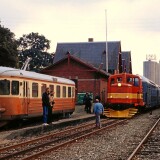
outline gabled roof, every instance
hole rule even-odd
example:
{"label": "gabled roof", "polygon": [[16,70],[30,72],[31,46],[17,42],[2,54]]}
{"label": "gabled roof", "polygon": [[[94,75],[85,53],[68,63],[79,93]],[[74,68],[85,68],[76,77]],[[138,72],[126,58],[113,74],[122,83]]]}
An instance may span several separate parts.
{"label": "gabled roof", "polygon": [[[54,63],[55,63],[65,57],[66,53],[68,52],[75,57],[76,57],[82,60],[82,61],[86,61],[88,63],[93,65],[94,67],[99,68],[100,65],[103,64],[102,69],[105,70],[106,68],[106,42],[82,42],[78,43],[57,43],[56,54],[55,52]],[[118,55],[121,51],[121,45],[120,41],[110,41],[112,42],[107,42],[108,50],[108,69],[112,70],[116,70],[117,68],[118,63],[119,59],[119,55]]]}
{"label": "gabled roof", "polygon": [[105,72],[105,71],[100,68],[102,66],[99,66],[99,68],[94,67],[93,65],[81,60],[81,59],[78,58],[73,55],[72,55],[68,53],[69,54],[67,54],[60,60],[49,66],[42,70],[41,71],[42,73],[46,71],[44,70],[48,70],[62,62],[66,60],[67,59],[71,59],[77,62],[78,63],[79,63],[91,69],[91,70],[95,70],[94,71],[106,76],[109,76],[110,74]]}
{"label": "gabled roof", "polygon": [[131,51],[122,51],[122,66],[125,62],[126,68],[126,72],[128,73],[132,73],[132,69],[131,56]]}

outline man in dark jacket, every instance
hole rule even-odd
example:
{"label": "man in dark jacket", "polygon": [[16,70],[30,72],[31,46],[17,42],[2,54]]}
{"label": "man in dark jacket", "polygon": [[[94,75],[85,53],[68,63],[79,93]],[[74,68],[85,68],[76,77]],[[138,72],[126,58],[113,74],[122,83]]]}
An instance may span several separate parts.
{"label": "man in dark jacket", "polygon": [[42,95],[42,99],[43,113],[43,119],[44,125],[48,125],[47,121],[48,123],[48,110],[50,106],[49,97],[49,88],[46,88],[46,90]]}
{"label": "man in dark jacket", "polygon": [[91,113],[91,108],[92,104],[91,100],[92,102],[92,99],[89,94],[88,92],[87,92],[83,99],[83,103],[85,104],[85,110],[87,113]]}

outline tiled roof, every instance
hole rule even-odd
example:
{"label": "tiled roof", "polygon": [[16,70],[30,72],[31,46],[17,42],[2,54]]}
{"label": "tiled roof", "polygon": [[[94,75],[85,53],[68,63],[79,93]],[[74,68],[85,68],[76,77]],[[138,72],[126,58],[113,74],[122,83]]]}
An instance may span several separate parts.
{"label": "tiled roof", "polygon": [[[106,48],[106,42],[81,42],[79,43],[57,43],[56,54],[55,52],[54,63],[55,63],[63,58],[64,58],[67,53],[68,52],[81,60],[91,64],[95,67],[98,68],[103,63],[102,69],[104,69],[105,71],[106,65],[106,52],[105,54]],[[119,52],[121,52],[121,45],[120,41],[110,41],[112,42],[107,42],[108,50],[108,69],[114,70],[117,69],[118,59]]]}

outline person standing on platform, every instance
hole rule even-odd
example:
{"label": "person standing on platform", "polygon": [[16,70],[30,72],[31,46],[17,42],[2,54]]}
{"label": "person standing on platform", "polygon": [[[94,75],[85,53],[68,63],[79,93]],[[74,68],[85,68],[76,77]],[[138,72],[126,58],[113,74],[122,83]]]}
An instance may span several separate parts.
{"label": "person standing on platform", "polygon": [[85,110],[87,113],[91,113],[91,108],[92,102],[91,104],[92,99],[89,94],[88,92],[87,92],[83,99],[83,103],[85,104]]}
{"label": "person standing on platform", "polygon": [[54,101],[54,92],[52,91],[50,91],[49,98],[50,105],[48,109],[48,123],[51,123],[52,121],[52,110],[55,102]]}
{"label": "person standing on platform", "polygon": [[98,94],[97,92],[95,98],[95,99],[99,99],[99,102],[101,102],[101,99],[99,95]]}
{"label": "person standing on platform", "polygon": [[48,110],[50,106],[49,97],[49,88],[46,88],[46,90],[42,95],[42,99],[43,113],[43,122],[45,126],[49,124],[47,123],[48,121]]}
{"label": "person standing on platform", "polygon": [[102,115],[104,111],[104,107],[103,107],[102,103],[99,102],[99,99],[94,100],[97,102],[94,104],[94,109],[93,110],[96,117],[96,127],[97,127],[101,128],[100,117],[100,115]]}

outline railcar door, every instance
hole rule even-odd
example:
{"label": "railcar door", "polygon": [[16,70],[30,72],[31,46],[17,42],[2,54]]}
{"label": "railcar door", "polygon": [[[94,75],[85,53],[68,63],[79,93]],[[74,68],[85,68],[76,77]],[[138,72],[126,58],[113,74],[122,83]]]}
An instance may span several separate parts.
{"label": "railcar door", "polygon": [[23,81],[23,101],[25,114],[29,115],[28,114],[28,110],[30,102],[30,98],[29,94],[30,96],[29,89],[29,82],[27,81]]}

